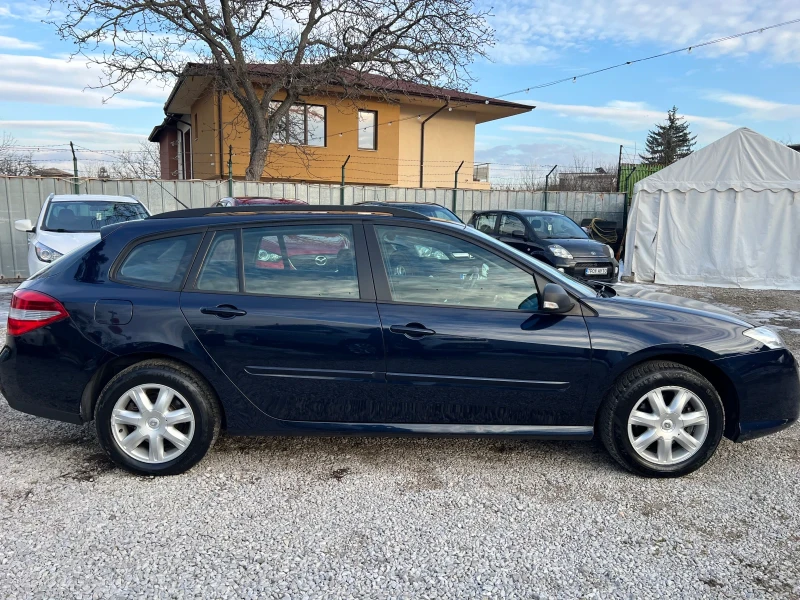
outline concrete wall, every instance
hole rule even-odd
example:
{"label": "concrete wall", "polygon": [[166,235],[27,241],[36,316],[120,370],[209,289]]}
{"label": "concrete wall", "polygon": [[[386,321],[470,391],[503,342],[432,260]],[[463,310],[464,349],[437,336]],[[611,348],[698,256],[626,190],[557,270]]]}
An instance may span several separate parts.
{"label": "concrete wall", "polygon": [[[73,182],[69,179],[22,177],[0,177],[0,279],[27,278],[27,235],[14,229],[14,220],[29,218],[35,222],[45,199],[50,193],[73,194]],[[153,214],[183,208],[176,198],[190,208],[208,207],[229,194],[227,181],[123,180],[80,180],[80,193],[107,194],[134,194]],[[622,223],[624,194],[584,192],[548,192],[547,209],[565,214],[578,222],[585,218],[597,217]],[[504,209],[545,209],[545,200],[543,192],[475,190],[460,190],[456,191],[455,212],[466,221],[475,210]],[[234,181],[232,193],[236,196],[260,196],[299,199],[315,205],[340,203],[341,188],[337,185],[323,185],[300,183],[253,182]],[[344,202],[348,205],[366,201],[434,202],[453,209],[453,190],[349,185],[344,188]]]}

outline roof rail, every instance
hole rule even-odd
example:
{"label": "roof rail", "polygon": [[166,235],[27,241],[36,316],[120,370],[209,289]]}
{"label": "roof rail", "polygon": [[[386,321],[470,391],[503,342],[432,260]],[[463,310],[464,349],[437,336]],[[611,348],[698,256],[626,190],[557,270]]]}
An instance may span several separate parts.
{"label": "roof rail", "polygon": [[339,205],[246,205],[248,206],[196,208],[164,212],[147,218],[153,219],[184,218],[209,216],[240,215],[280,213],[289,213],[312,214],[317,213],[370,214],[387,215],[419,220],[431,220],[427,217],[416,212],[399,208],[384,206],[376,206],[373,211],[363,207],[349,205],[345,206]]}

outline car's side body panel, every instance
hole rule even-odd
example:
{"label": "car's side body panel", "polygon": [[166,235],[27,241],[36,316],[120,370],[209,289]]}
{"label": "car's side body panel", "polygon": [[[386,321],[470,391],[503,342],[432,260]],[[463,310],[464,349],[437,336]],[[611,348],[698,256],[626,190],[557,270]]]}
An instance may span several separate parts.
{"label": "car's side body panel", "polygon": [[[146,236],[268,223],[293,224],[311,216],[279,214],[154,219],[105,228],[102,241],[82,256],[70,258],[22,285],[56,297],[68,310],[70,318],[9,339],[0,355],[0,382],[11,405],[31,413],[74,422],[92,418],[81,400],[104,366],[128,357],[168,357],[194,367],[213,387],[222,404],[227,428],[231,433],[453,435],[511,435],[573,438],[590,436],[598,406],[615,379],[630,366],[651,358],[686,356],[712,363],[729,378],[737,394],[739,424],[734,437],[742,440],[782,428],[798,417],[800,394],[796,362],[786,350],[768,351],[742,333],[749,324],[689,307],[665,306],[639,299],[575,297],[579,313],[561,317],[533,313],[403,305],[387,295],[386,274],[363,251],[359,255],[359,283],[367,283],[377,297],[321,304],[317,300],[238,295],[234,299],[263,320],[257,324],[230,322],[188,323],[183,313],[202,308],[195,292],[138,287],[114,282],[113,267],[132,244]],[[331,221],[368,224],[380,219],[469,238],[543,278],[549,275],[534,263],[456,226],[388,216],[376,217],[333,216]],[[420,320],[443,335],[421,343],[387,331],[387,326]],[[236,348],[241,373],[232,376],[216,352],[226,345]],[[364,400],[357,390],[362,384],[387,391]],[[354,388],[332,393],[328,381],[341,381]],[[312,381],[325,386],[327,396],[314,391]],[[299,377],[294,369],[306,370],[310,380]]]}

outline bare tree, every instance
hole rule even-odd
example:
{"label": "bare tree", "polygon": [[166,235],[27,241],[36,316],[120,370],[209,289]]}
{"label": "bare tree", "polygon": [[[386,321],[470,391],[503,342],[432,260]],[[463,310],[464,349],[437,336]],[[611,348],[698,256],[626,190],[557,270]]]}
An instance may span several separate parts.
{"label": "bare tree", "polygon": [[290,118],[291,105],[306,95],[332,94],[347,100],[371,95],[386,98],[406,90],[402,81],[446,86],[461,89],[472,81],[466,68],[495,41],[485,18],[489,15],[472,0],[116,0],[50,0],[66,10],[66,16],[55,24],[61,37],[77,44],[79,53],[103,67],[104,77],[100,84],[118,94],[139,78],[171,81],[180,76],[208,76],[240,105],[250,131],[250,156],[246,176],[250,181],[262,178],[271,139],[285,118]]}
{"label": "bare tree", "polygon": [[107,166],[107,175],[113,179],[159,179],[161,171],[158,145],[147,142],[140,142],[139,150],[124,150],[119,152],[117,160]]}
{"label": "bare tree", "polygon": [[618,165],[609,163],[598,164],[588,160],[583,156],[573,155],[573,164],[560,169],[556,172],[557,177],[551,178],[551,184],[550,189],[564,191],[609,192],[617,191],[617,176]]}
{"label": "bare tree", "polygon": [[0,143],[0,175],[23,176],[33,175],[34,167],[32,152],[20,152],[16,150],[16,140],[11,134],[3,133]]}

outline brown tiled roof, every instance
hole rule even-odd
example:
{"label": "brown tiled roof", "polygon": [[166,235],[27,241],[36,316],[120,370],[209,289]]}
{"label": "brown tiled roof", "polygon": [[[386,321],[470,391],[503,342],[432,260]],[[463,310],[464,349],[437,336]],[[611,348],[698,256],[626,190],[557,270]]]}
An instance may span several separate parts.
{"label": "brown tiled roof", "polygon": [[[461,102],[475,104],[486,104],[526,110],[531,110],[533,106],[493,98],[447,88],[421,84],[374,74],[361,74],[348,70],[343,70],[341,74],[355,83],[360,83],[366,87],[384,90],[390,93],[436,99],[448,99],[452,102]],[[276,74],[282,69],[281,65],[252,63],[248,67],[251,73],[255,76],[269,77]],[[197,63],[188,63],[183,72],[183,76],[202,75],[208,75],[212,65]]]}

